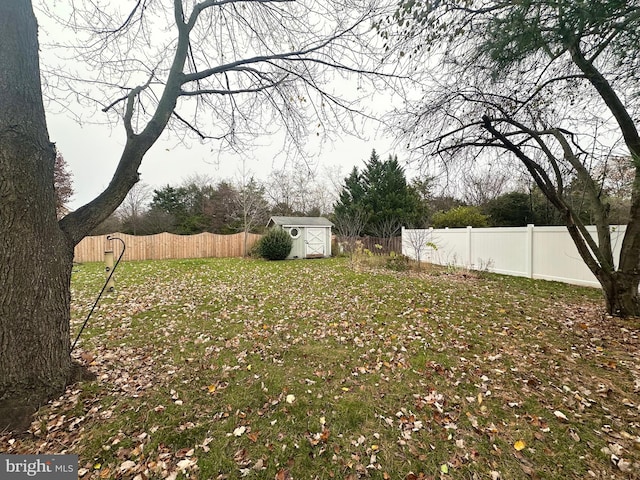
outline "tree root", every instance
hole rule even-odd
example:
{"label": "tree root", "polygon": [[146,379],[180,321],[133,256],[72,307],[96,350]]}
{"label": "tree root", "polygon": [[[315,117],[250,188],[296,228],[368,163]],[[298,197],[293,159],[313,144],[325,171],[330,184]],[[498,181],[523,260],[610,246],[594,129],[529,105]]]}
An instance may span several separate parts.
{"label": "tree root", "polygon": [[89,370],[86,366],[76,362],[72,362],[67,382],[63,389],[57,389],[53,391],[43,391],[33,390],[19,394],[12,395],[11,397],[0,399],[0,433],[12,432],[18,435],[26,433],[30,426],[33,420],[33,416],[38,410],[42,406],[63,393],[64,389],[67,386],[81,382],[92,381],[97,378],[95,374]]}

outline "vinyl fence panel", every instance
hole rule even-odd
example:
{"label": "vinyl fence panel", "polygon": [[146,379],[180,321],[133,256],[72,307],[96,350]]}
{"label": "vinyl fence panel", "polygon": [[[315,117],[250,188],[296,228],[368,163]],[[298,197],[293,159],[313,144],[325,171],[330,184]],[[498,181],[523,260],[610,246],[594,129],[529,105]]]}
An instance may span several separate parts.
{"label": "vinyl fence panel", "polygon": [[[583,262],[565,226],[539,227],[530,225],[526,227],[465,228],[416,230],[412,229],[402,229],[402,253],[415,260],[419,256],[421,260],[436,264],[486,270],[503,274],[539,279],[553,280],[573,284],[600,287],[599,283]],[[612,230],[612,242],[614,249],[614,258],[617,262],[626,226],[614,226]],[[587,230],[597,242],[596,228],[590,225]]]}
{"label": "vinyl fence panel", "polygon": [[493,228],[468,229],[471,233],[471,268],[480,269],[488,268],[497,273],[518,276],[527,276],[528,270],[527,240],[528,230],[521,228],[506,227],[501,229],[500,235],[496,235]]}

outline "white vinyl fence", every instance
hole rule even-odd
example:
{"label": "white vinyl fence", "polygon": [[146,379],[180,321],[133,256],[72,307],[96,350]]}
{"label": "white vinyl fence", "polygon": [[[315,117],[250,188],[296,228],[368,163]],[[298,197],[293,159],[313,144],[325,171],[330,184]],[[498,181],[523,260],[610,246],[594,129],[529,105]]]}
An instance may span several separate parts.
{"label": "white vinyl fence", "polygon": [[[552,280],[579,285],[599,287],[599,283],[583,262],[566,228],[561,226],[543,227],[529,225],[525,227],[468,228],[436,229],[402,229],[402,253],[415,260],[442,265],[448,265],[489,271],[502,274],[539,279]],[[614,257],[617,261],[626,226],[616,226],[612,228],[612,243],[614,247]],[[596,228],[589,225],[588,230],[597,243]]]}

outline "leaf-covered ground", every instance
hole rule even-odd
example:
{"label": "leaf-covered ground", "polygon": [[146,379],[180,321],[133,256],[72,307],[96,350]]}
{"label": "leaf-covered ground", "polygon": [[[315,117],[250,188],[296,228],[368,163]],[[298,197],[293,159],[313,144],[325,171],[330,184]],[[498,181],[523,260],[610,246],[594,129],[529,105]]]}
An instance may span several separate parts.
{"label": "leaf-covered ground", "polygon": [[[116,292],[103,299],[73,356],[96,374],[98,380],[70,386],[64,395],[39,411],[27,435],[0,435],[0,450],[9,453],[78,453],[81,479],[236,479],[529,479],[640,478],[640,323],[602,317],[599,291],[554,283],[438,269],[399,273],[381,269],[366,269],[344,259],[279,262],[232,259],[126,263],[118,268]],[[79,265],[73,275],[73,331],[78,330],[104,280],[101,264]]]}

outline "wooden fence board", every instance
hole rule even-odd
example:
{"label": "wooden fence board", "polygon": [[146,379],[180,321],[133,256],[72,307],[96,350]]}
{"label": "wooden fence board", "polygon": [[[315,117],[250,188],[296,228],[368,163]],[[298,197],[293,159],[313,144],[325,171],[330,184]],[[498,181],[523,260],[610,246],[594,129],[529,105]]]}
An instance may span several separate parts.
{"label": "wooden fence board", "polygon": [[[123,260],[155,260],[185,258],[210,258],[239,257],[244,256],[244,232],[231,235],[220,235],[208,233],[203,233],[195,235],[177,235],[166,233],[144,236],[137,236],[115,233],[109,236],[121,238],[127,244]],[[78,263],[104,261],[104,251],[113,250],[116,258],[121,254],[121,242],[113,240],[107,240],[107,235],[98,236],[86,237],[75,247],[74,260]],[[262,235],[249,233],[247,240],[247,247],[249,251]]]}

